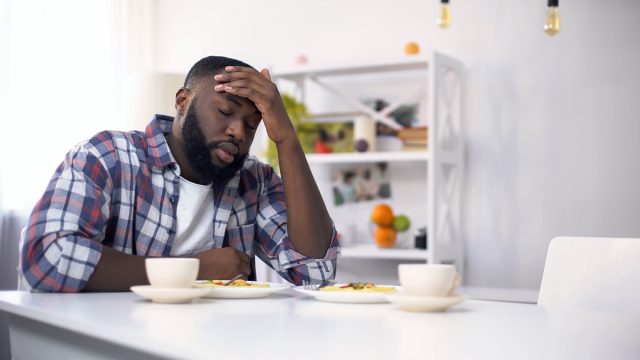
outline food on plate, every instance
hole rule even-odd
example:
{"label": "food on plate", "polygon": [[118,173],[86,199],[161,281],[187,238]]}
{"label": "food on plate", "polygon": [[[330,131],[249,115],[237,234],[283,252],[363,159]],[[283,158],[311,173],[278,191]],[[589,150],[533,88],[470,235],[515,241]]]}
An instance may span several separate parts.
{"label": "food on plate", "polygon": [[348,284],[340,285],[326,286],[319,289],[321,291],[332,291],[351,292],[355,291],[360,292],[394,292],[395,288],[392,287],[378,286],[372,283],[364,282],[353,282]]}
{"label": "food on plate", "polygon": [[249,282],[243,279],[234,280],[234,281],[228,285],[223,285],[228,281],[224,280],[209,280],[199,281],[194,284],[195,287],[210,287],[214,288],[219,287],[226,287],[257,288],[267,288],[271,286],[267,283]]}

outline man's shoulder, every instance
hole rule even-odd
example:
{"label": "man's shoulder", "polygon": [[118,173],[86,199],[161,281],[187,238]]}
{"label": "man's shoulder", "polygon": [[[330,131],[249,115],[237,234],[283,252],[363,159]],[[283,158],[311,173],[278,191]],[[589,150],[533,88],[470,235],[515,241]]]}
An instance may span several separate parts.
{"label": "man's shoulder", "polygon": [[137,145],[139,143],[143,143],[147,140],[144,132],[140,131],[125,131],[105,130],[96,134],[86,141],[87,145],[97,147],[107,146],[111,147],[126,148]]}
{"label": "man's shoulder", "polygon": [[99,159],[103,159],[108,162],[120,159],[125,155],[130,159],[132,155],[137,158],[146,154],[147,143],[147,139],[144,132],[138,131],[124,131],[104,130],[94,135],[90,138],[78,144],[75,149],[76,152],[85,152]]}

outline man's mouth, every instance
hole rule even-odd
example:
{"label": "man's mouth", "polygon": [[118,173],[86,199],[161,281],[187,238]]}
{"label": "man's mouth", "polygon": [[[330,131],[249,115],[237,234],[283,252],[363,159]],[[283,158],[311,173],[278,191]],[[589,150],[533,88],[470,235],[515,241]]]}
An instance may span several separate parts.
{"label": "man's mouth", "polygon": [[233,162],[236,156],[239,152],[238,146],[236,144],[229,142],[220,142],[214,149],[217,156],[222,162],[229,164]]}

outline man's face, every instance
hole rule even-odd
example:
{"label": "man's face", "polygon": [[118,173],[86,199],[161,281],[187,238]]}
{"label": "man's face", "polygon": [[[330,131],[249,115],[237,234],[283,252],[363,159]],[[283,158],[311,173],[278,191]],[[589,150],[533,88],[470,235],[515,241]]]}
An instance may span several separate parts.
{"label": "man's face", "polygon": [[253,103],[246,99],[228,94],[215,92],[212,86],[203,86],[195,95],[189,106],[182,129],[185,152],[190,165],[196,174],[206,183],[225,184],[241,169],[255,135],[255,131],[261,120],[261,115]]}

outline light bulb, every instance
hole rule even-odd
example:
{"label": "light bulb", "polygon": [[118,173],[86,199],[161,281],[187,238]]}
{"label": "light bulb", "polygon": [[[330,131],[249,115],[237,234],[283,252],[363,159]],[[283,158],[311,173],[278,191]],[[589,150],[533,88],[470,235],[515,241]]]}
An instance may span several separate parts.
{"label": "light bulb", "polygon": [[449,0],[441,0],[441,4],[440,15],[437,21],[437,23],[440,27],[444,29],[449,27],[451,23],[451,16],[449,6]]}
{"label": "light bulb", "polygon": [[548,0],[548,7],[545,21],[544,26],[544,30],[548,35],[553,36],[557,34],[560,30],[560,17],[559,10],[558,6],[559,0]]}

